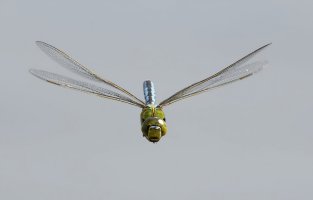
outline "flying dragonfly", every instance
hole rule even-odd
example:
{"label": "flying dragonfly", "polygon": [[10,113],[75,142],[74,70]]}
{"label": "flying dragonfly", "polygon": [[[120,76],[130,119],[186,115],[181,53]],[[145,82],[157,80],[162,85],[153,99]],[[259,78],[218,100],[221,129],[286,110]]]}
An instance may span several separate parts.
{"label": "flying dragonfly", "polygon": [[[144,137],[149,141],[154,143],[159,141],[167,132],[167,128],[165,116],[163,108],[177,101],[197,95],[215,88],[223,86],[236,81],[244,79],[260,71],[266,63],[266,61],[247,62],[271,44],[271,43],[265,45],[255,50],[232,64],[207,78],[192,84],[182,89],[158,104],[156,102],[154,85],[152,81],[148,80],[144,81],[143,84],[144,101],[134,95],[120,86],[108,80],[101,77],[83,65],[79,63],[64,52],[57,48],[51,45],[41,41],[37,41],[36,43],[41,50],[60,65],[74,73],[89,80],[89,82],[85,82],[42,70],[34,69],[30,69],[30,73],[39,78],[53,84],[64,87],[96,95],[105,98],[127,103],[142,109],[140,114],[141,128]],[[97,85],[89,83],[92,81],[97,82],[105,85],[107,87],[100,87]]]}

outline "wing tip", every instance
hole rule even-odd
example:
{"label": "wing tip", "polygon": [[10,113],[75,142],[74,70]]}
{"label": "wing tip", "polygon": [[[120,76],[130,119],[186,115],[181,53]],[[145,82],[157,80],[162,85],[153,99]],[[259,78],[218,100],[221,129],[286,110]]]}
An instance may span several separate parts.
{"label": "wing tip", "polygon": [[32,75],[36,75],[35,74],[37,70],[38,69],[34,69],[32,68],[28,70],[30,74],[31,73]]}
{"label": "wing tip", "polygon": [[43,50],[47,48],[47,47],[54,48],[56,48],[51,45],[45,42],[41,41],[35,41],[35,43],[39,48]]}
{"label": "wing tip", "polygon": [[42,80],[47,80],[43,78],[41,74],[40,76],[40,72],[43,70],[34,69],[30,69],[28,70],[30,74]]}
{"label": "wing tip", "polygon": [[262,47],[260,48],[264,48],[269,46],[272,45],[272,42],[270,42],[266,44]]}
{"label": "wing tip", "polygon": [[31,74],[36,77],[42,79],[42,75],[41,75],[44,71],[43,70],[33,69],[34,68],[28,70],[30,74]]}
{"label": "wing tip", "polygon": [[35,44],[38,46],[43,44],[47,44],[45,42],[41,41],[37,40],[39,41],[35,41]]}

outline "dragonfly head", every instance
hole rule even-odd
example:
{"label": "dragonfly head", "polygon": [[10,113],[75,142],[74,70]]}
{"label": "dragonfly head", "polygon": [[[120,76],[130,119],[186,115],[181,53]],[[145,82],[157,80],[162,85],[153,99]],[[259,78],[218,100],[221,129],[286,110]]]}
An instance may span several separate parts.
{"label": "dragonfly head", "polygon": [[142,110],[141,115],[141,120],[142,130],[141,128],[144,137],[148,140],[153,143],[158,142],[161,138],[161,137],[165,135],[167,131],[167,128],[165,120],[165,116],[163,111],[160,107],[156,107],[153,105],[148,105]]}

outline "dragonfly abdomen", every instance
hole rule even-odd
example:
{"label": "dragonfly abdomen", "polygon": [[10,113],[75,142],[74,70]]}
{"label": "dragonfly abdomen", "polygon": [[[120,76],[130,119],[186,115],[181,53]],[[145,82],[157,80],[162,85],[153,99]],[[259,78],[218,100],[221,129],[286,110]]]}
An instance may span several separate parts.
{"label": "dragonfly abdomen", "polygon": [[155,91],[153,82],[149,80],[145,81],[144,81],[143,85],[144,95],[146,105],[151,104],[155,104]]}

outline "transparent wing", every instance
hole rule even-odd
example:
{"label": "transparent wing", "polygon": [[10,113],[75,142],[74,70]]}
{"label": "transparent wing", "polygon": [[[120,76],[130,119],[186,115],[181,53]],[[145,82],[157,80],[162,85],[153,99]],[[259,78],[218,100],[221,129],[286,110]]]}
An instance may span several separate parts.
{"label": "transparent wing", "polygon": [[248,77],[260,71],[267,62],[263,61],[264,62],[257,62],[249,64],[242,68],[232,72],[233,73],[225,74],[221,75],[214,78],[202,85],[195,87],[194,90],[190,91],[189,93],[185,93],[181,96],[177,96],[173,98],[166,102],[163,101],[163,102],[159,105],[164,107],[165,106],[173,103],[180,100],[196,95],[207,91],[211,89],[219,87]]}
{"label": "transparent wing", "polygon": [[267,44],[254,51],[236,62],[213,75],[201,81],[195,83],[175,93],[175,94],[161,102],[159,105],[164,107],[165,106],[185,98],[199,94],[208,90],[214,88],[231,83],[237,80],[240,80],[260,71],[267,62],[265,61],[251,63],[245,65],[248,61],[266,47],[271,44]]}
{"label": "transparent wing", "polygon": [[110,81],[102,78],[81,64],[76,61],[64,52],[51,45],[44,42],[38,41],[36,43],[41,50],[59,64],[69,70],[85,78],[95,81],[101,82],[122,92],[127,95],[132,99],[142,105],[144,105],[144,102],[131,93],[125,89]]}
{"label": "transparent wing", "polygon": [[110,90],[100,87],[97,86],[89,83],[76,80],[60,75],[42,70],[32,69],[29,71],[35,76],[50,83],[51,83],[64,87],[73,89],[92,94],[98,95],[98,96],[123,102],[140,107],[141,108],[144,106],[128,97]]}

